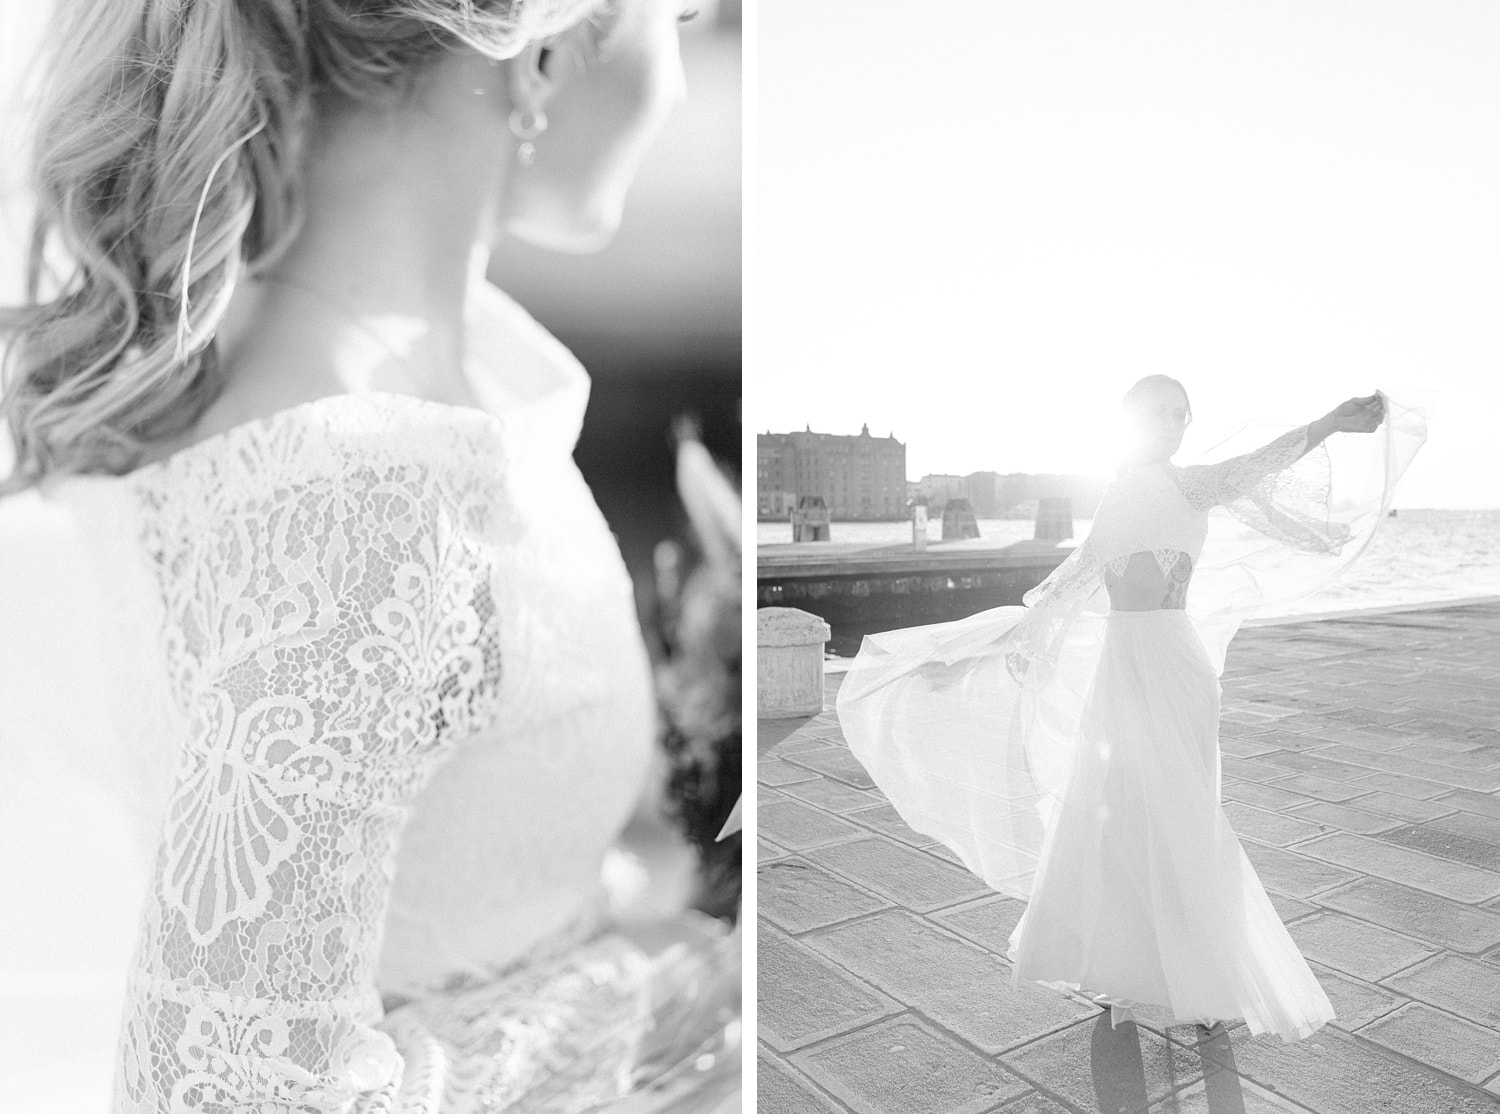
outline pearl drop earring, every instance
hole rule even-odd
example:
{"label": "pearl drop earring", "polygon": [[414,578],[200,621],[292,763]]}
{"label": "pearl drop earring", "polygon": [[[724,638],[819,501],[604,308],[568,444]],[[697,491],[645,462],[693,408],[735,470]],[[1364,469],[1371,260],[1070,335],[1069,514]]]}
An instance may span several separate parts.
{"label": "pearl drop earring", "polygon": [[516,107],[509,116],[509,127],[515,137],[520,141],[516,149],[517,160],[523,168],[532,166],[535,158],[535,141],[546,129],[549,123],[545,114],[541,109]]}

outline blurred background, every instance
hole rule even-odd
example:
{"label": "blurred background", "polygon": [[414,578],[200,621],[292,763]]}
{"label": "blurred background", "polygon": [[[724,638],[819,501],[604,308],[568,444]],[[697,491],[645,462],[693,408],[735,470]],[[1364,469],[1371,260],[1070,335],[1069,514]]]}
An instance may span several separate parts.
{"label": "blurred background", "polygon": [[489,275],[574,351],[593,377],[593,392],[576,458],[616,534],[638,584],[648,575],[654,542],[682,527],[673,490],[672,422],[681,415],[697,418],[709,451],[738,475],[740,455],[741,282],[741,0],[709,0],[681,31],[689,97],[678,106],[634,185],[617,239],[600,254],[567,257],[514,243],[495,253]]}

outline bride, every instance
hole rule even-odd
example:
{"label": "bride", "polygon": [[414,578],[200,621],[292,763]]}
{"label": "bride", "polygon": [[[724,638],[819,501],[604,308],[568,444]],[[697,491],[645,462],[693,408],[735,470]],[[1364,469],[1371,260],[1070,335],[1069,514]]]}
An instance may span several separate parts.
{"label": "bride", "polygon": [[3,403],[17,458],[4,490],[37,489],[74,512],[105,589],[119,785],[154,851],[118,1040],[116,1111],[318,1111],[639,1110],[647,1086],[707,1109],[733,1089],[733,1024],[713,1008],[737,1001],[737,949],[715,923],[687,914],[629,926],[613,920],[600,866],[647,784],[657,713],[631,586],[613,538],[571,460],[589,384],[571,356],[483,277],[489,246],[507,235],[563,250],[592,250],[613,233],[633,171],[683,85],[676,35],[682,0],[176,0],[61,0],[34,133],[35,230],[28,301],[9,313]]}
{"label": "bride", "polygon": [[1240,619],[1314,588],[1358,555],[1389,506],[1395,483],[1425,437],[1421,416],[1380,395],[1351,399],[1314,422],[1216,464],[1181,467],[1173,463],[1192,413],[1185,388],[1167,376],[1151,376],[1134,385],[1123,400],[1132,444],[1081,545],[1017,607],[1000,608],[953,623],[869,636],[839,691],[838,712],[848,745],[911,827],[941,840],[992,887],[1029,903],[1009,942],[1013,977],[1088,996],[1121,1020],[1135,1015],[1167,1024],[1245,1019],[1251,1031],[1302,1039],[1334,1016],[1330,1003],[1281,923],[1220,806],[1219,683],[1227,644]]}

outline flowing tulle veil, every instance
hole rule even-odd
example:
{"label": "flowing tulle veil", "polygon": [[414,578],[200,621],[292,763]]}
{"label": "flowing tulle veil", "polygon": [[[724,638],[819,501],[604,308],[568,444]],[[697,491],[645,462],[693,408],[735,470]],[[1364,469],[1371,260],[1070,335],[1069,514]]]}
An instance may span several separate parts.
{"label": "flowing tulle veil", "polygon": [[[1025,606],[1000,607],[951,623],[869,635],[838,692],[838,715],[850,748],[910,827],[945,844],[994,890],[1025,900],[1030,896],[1041,851],[1074,767],[1081,717],[1100,656],[1108,607],[1099,563],[1086,540],[1025,598]],[[1397,482],[1426,438],[1422,412],[1384,396],[1387,416],[1374,435],[1337,435],[1279,475],[1211,513],[1209,536],[1193,576],[1187,611],[1217,673],[1222,671],[1228,644],[1243,620],[1268,613],[1323,586],[1362,553],[1390,508]],[[1257,448],[1289,430],[1287,425],[1259,421],[1246,425],[1207,454],[1215,462]]]}

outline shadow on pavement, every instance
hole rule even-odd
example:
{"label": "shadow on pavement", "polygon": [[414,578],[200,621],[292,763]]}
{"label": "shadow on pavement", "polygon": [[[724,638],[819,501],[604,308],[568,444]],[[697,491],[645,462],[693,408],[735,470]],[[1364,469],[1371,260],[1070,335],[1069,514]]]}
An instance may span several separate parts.
{"label": "shadow on pavement", "polygon": [[[1090,1048],[1090,1067],[1098,1109],[1103,1114],[1124,1114],[1146,1110],[1150,1102],[1137,1026],[1129,1021],[1114,1028],[1107,1010],[1095,1021]],[[1221,1024],[1210,1030],[1199,1030],[1201,1039],[1196,1046],[1205,1079],[1205,1095],[1209,1114],[1245,1114],[1245,1106],[1228,1033]]]}

